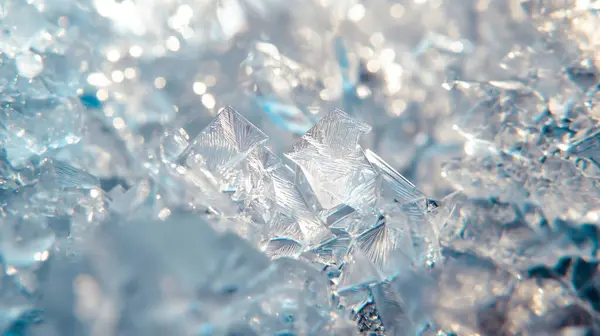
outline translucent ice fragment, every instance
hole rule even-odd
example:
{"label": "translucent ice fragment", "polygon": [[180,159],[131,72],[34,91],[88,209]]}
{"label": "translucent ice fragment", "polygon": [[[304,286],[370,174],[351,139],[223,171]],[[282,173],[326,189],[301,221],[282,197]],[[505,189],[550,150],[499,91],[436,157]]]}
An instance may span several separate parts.
{"label": "translucent ice fragment", "polygon": [[593,161],[596,165],[600,165],[600,130],[584,138],[579,140],[572,144],[568,150],[568,152],[576,155]]}
{"label": "translucent ice fragment", "polygon": [[432,215],[430,220],[433,228],[438,236],[438,238],[441,231],[449,229],[446,227],[453,224],[450,219],[458,205],[466,200],[466,196],[462,193],[460,191],[456,191],[446,196],[440,201],[437,209]]}
{"label": "translucent ice fragment", "polygon": [[273,184],[277,205],[282,212],[296,219],[305,241],[311,243],[316,243],[322,241],[331,235],[330,231],[326,228],[324,224],[317,216],[314,209],[310,208],[298,187],[293,181],[293,173],[286,167],[282,167],[274,172],[273,179]]}
{"label": "translucent ice fragment", "polygon": [[409,226],[402,226],[392,220],[380,215],[373,227],[363,232],[354,238],[352,248],[358,249],[374,264],[384,277],[389,277],[394,275],[403,269],[410,266],[412,261],[416,260],[414,243],[411,235],[412,233]]}
{"label": "translucent ice fragment", "polygon": [[474,138],[490,140],[490,137],[496,134],[504,119],[506,114],[502,104],[502,89],[487,83],[471,81],[455,81],[449,84],[445,84],[451,91],[455,107],[463,112],[457,118],[456,125],[465,133]]}
{"label": "translucent ice fragment", "polygon": [[298,165],[295,170],[295,183],[303,197],[310,208],[322,215],[324,211],[330,211],[331,208],[336,208],[339,204],[341,202],[325,189],[319,178],[320,178],[319,171],[313,160],[321,156],[313,156],[312,160],[308,156],[306,161],[299,160],[296,155],[288,155],[288,158],[290,158]]}
{"label": "translucent ice fragment", "polygon": [[325,209],[331,209],[343,203],[358,210],[362,210],[374,204],[374,192],[377,174],[372,168],[361,149],[357,147],[353,152],[349,152],[343,157],[339,158],[330,152],[331,149],[326,147],[321,150],[317,147],[308,144],[304,149],[287,154],[288,158],[292,159],[301,169],[308,183]]}
{"label": "translucent ice fragment", "polygon": [[52,185],[55,188],[77,188],[88,189],[99,188],[100,182],[98,178],[80,169],[74,167],[62,161],[56,160],[48,160],[45,166],[45,170],[41,179],[42,183],[48,186]]}
{"label": "translucent ice fragment", "polygon": [[[217,116],[208,126],[204,127],[198,118],[192,120],[181,127],[166,132],[161,139],[159,158],[165,165],[158,165],[154,169],[166,192],[175,198],[180,198],[182,202],[204,207],[210,207],[224,211],[235,210],[230,200],[250,202],[273,188],[261,187],[268,183],[265,173],[279,160],[268,150],[261,145],[267,140],[267,136],[232,108],[228,107],[221,110]],[[174,185],[183,191],[186,196],[182,199],[173,194]]]}
{"label": "translucent ice fragment", "polygon": [[2,28],[0,36],[0,50],[12,57],[21,52],[28,50],[41,36],[44,31],[48,26],[48,24],[36,7],[24,1],[17,0],[15,1],[4,1],[1,6],[0,11],[0,25]]}
{"label": "translucent ice fragment", "polygon": [[274,199],[271,175],[274,170],[283,166],[281,161],[269,148],[262,146],[257,146],[248,154],[247,158],[234,168],[230,170],[226,179],[229,183],[222,185],[220,189],[232,192],[232,199],[238,201],[244,200],[248,202],[262,198],[273,200]]}
{"label": "translucent ice fragment", "polygon": [[185,152],[192,143],[205,129],[207,125],[207,121],[206,117],[193,115],[192,117],[169,129],[165,130],[160,140],[160,148],[161,160],[166,163],[175,164],[181,164],[181,161]]}
{"label": "translucent ice fragment", "polygon": [[317,74],[311,70],[281,54],[275,45],[264,42],[259,42],[254,45],[252,50],[242,65],[242,69],[246,76],[245,83],[256,104],[279,126],[297,134],[304,134],[314,123],[314,115],[308,111],[312,105],[319,105],[319,93],[324,87],[318,80]]}
{"label": "translucent ice fragment", "polygon": [[384,221],[392,230],[394,239],[401,239],[406,242],[399,245],[401,251],[411,260],[420,264],[424,262],[430,263],[439,256],[438,236],[435,229],[430,222],[431,216],[436,210],[437,206],[435,201],[429,199],[409,181],[393,169],[384,161],[371,151],[367,151],[366,155],[372,165],[379,174],[379,179],[376,192],[377,198],[376,206],[387,215]]}
{"label": "translucent ice fragment", "polygon": [[294,257],[299,256],[302,250],[302,245],[294,240],[286,238],[272,238],[268,243],[265,250],[266,255],[272,258],[281,257]]}
{"label": "translucent ice fragment", "polygon": [[162,157],[160,158],[165,162],[175,162],[178,157],[187,149],[191,141],[190,137],[184,128],[179,128],[165,132],[161,140],[160,149]]}
{"label": "translucent ice fragment", "polygon": [[405,204],[411,203],[422,200],[425,201],[425,195],[420,191],[409,181],[390,166],[376,154],[370,150],[366,150],[365,153],[366,157],[376,170],[381,174],[382,180],[382,184],[380,187],[380,195],[385,199],[394,203]]}
{"label": "translucent ice fragment", "polygon": [[375,266],[364,254],[360,249],[351,248],[342,267],[342,273],[338,285],[338,291],[342,292],[349,291],[347,292],[359,291],[369,286],[382,280],[383,277]]}
{"label": "translucent ice fragment", "polygon": [[[435,322],[431,313],[433,306],[435,295],[431,295],[436,292],[436,278],[421,270],[410,269],[406,269],[391,281],[382,283],[373,288],[373,295],[377,306],[382,305],[380,313],[385,326],[391,328],[397,328],[401,327],[404,330],[411,329],[416,335],[431,327],[431,322]],[[386,320],[390,321],[386,325]],[[396,310],[400,307],[401,311]]]}
{"label": "translucent ice fragment", "polygon": [[[126,190],[122,187],[120,185],[112,189],[108,194],[110,201],[109,210],[113,213],[128,219],[132,213],[143,213],[143,217],[155,217],[158,213],[153,213],[154,207],[161,200],[157,200],[156,185],[149,180],[145,179],[142,179],[133,184],[131,187]],[[143,211],[144,206],[147,206],[151,209],[145,209],[149,211]]]}
{"label": "translucent ice fragment", "polygon": [[281,159],[270,149],[264,146],[260,146],[253,150],[248,157],[248,164],[257,167],[266,172],[271,172],[283,166]]}
{"label": "translucent ice fragment", "polygon": [[103,202],[98,179],[88,173],[57,160],[45,159],[38,170],[39,176],[39,182],[23,187],[6,194],[6,197],[2,200],[5,210],[18,214],[31,212],[48,216],[72,215],[75,208],[82,209],[101,207]]}
{"label": "translucent ice fragment", "polygon": [[250,321],[249,325],[255,333],[260,335],[267,334],[274,334],[278,335],[294,333],[321,334],[338,334],[331,324],[336,319],[335,315],[329,315],[330,304],[325,297],[328,293],[326,289],[328,280],[323,273],[300,261],[287,258],[282,258],[273,262],[272,267],[264,274],[270,278],[270,283],[261,284],[261,286],[267,285],[264,295],[260,301],[252,304],[243,318]]}
{"label": "translucent ice fragment", "polygon": [[[330,228],[334,231],[340,231],[344,233],[344,234],[355,235],[359,234],[364,231],[372,228],[375,221],[364,220],[362,216],[356,213],[351,214],[343,217],[331,223]],[[370,214],[366,216],[372,217]]]}
{"label": "translucent ice fragment", "polygon": [[376,180],[376,173],[372,168],[358,144],[358,140],[361,135],[369,131],[370,127],[353,119],[342,111],[337,110],[325,116],[296,143],[292,152],[285,155],[295,162],[302,171],[307,183],[315,194],[323,208],[332,209],[343,203],[356,209],[368,208],[374,202],[374,191]]}
{"label": "translucent ice fragment", "polygon": [[226,107],[220,111],[216,118],[196,137],[184,155],[189,166],[193,167],[199,164],[206,166],[210,171],[219,174],[236,165],[247,156],[250,151],[267,140],[267,136],[231,107]]}
{"label": "translucent ice fragment", "polygon": [[4,128],[0,131],[0,135],[6,149],[9,161],[16,166],[22,165],[31,155],[42,155],[51,149],[56,149],[76,143],[80,140],[82,129],[82,105],[77,99],[69,99],[58,97],[48,99],[26,99],[22,101],[7,101],[2,104],[2,111],[0,115],[0,122]]}
{"label": "translucent ice fragment", "polygon": [[351,241],[349,237],[334,237],[320,244],[312,246],[311,248],[302,254],[303,258],[325,265],[341,265],[343,262],[345,257],[348,252]]}
{"label": "translucent ice fragment", "polygon": [[[82,87],[82,78],[81,71],[86,68],[92,56],[91,51],[79,45],[72,46],[62,54],[56,49],[56,44],[53,44],[53,48],[51,52],[43,53],[43,72],[36,78],[41,77],[45,86],[51,91],[58,95],[71,97],[80,96]],[[39,53],[38,49],[35,50]]]}
{"label": "translucent ice fragment", "polygon": [[372,292],[377,309],[378,312],[386,331],[392,333],[399,333],[399,330],[405,330],[411,327],[412,322],[403,310],[403,305],[404,303],[389,282],[383,282],[373,286]]}
{"label": "translucent ice fragment", "polygon": [[[111,132],[101,121],[93,118],[88,114],[84,116],[85,131],[81,140],[76,144],[62,149],[55,157],[65,162],[69,162],[102,179],[107,182],[111,180],[115,182],[118,176],[128,176],[131,168],[135,165],[131,153],[126,150],[123,142],[115,132]],[[109,190],[113,187],[106,187],[105,190]]]}
{"label": "translucent ice fragment", "polygon": [[[309,143],[315,143],[325,146],[336,157],[340,157],[355,152],[360,137],[370,131],[371,127],[351,117],[343,111],[337,109],[326,115],[312,128],[302,137]],[[300,151],[306,144],[302,142],[294,147],[294,151]]]}
{"label": "translucent ice fragment", "polygon": [[305,238],[298,219],[297,219],[291,215],[286,215],[284,210],[276,208],[273,212],[268,212],[269,216],[264,220],[265,224],[265,229],[263,232],[264,236],[269,238],[274,237],[289,239],[296,242],[302,242]]}
{"label": "translucent ice fragment", "polygon": [[39,176],[38,165],[40,163],[35,160],[23,164],[19,166],[13,166],[7,157],[5,152],[0,155],[0,189],[14,189],[31,184],[38,180]]}
{"label": "translucent ice fragment", "polygon": [[388,228],[386,225],[383,215],[376,225],[355,238],[356,247],[362,250],[369,259],[376,265],[381,266],[385,264],[386,258],[390,250],[395,248],[395,243],[389,232]]}

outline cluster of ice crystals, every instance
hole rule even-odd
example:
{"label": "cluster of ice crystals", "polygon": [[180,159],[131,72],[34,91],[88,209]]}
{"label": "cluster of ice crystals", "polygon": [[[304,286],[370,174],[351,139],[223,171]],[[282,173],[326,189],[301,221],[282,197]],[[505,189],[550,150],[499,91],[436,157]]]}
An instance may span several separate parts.
{"label": "cluster of ice crystals", "polygon": [[[163,166],[174,179],[183,179],[203,193],[202,205],[180,196],[174,201],[183,206],[203,206],[210,211],[216,211],[217,218],[242,216],[247,227],[235,227],[237,232],[266,249],[271,256],[279,254],[299,256],[303,255],[326,266],[333,263],[339,268],[347,257],[350,263],[355,262],[347,253],[366,255],[365,262],[378,266],[383,273],[370,281],[393,275],[399,268],[399,260],[393,260],[393,255],[405,255],[408,264],[425,260],[436,240],[426,214],[431,204],[421,192],[372,152],[363,150],[358,144],[359,137],[370,130],[369,126],[351,118],[340,110],[335,110],[324,117],[300,139],[285,156],[289,163],[277,156],[266,146],[267,136],[230,107],[220,111],[216,118],[193,138],[183,129],[166,134],[161,149],[164,156]],[[349,280],[345,286],[357,285]],[[418,244],[413,238],[424,240]],[[326,249],[331,251],[324,255]],[[234,209],[241,206],[240,211]]]}
{"label": "cluster of ice crystals", "polygon": [[[371,287],[387,279],[391,279],[404,270],[428,268],[440,260],[435,214],[438,203],[429,199],[412,184],[371,151],[364,151],[358,143],[360,136],[370,131],[369,126],[352,118],[339,109],[326,115],[300,138],[284,158],[276,156],[268,147],[267,136],[229,106],[221,110],[211,123],[191,137],[194,121],[177,130],[166,133],[161,144],[162,169],[166,169],[167,177],[163,181],[184,181],[204,195],[198,204],[193,194],[190,199],[180,194],[169,200],[168,206],[200,208],[210,212],[209,220],[217,230],[229,229],[247,239],[273,259],[292,258],[302,260],[316,269],[327,271],[333,282],[332,288],[342,301],[342,306],[357,312],[368,299]],[[166,182],[161,188],[169,188]]]}
{"label": "cluster of ice crystals", "polygon": [[600,333],[599,229],[600,221],[600,151],[599,0],[122,0],[0,0],[0,317],[1,335],[408,335],[594,335]]}
{"label": "cluster of ice crystals", "polygon": [[6,1],[0,6],[2,13],[2,37],[0,43],[0,72],[2,76],[0,102],[2,109],[0,120],[2,127],[0,138],[2,145],[2,167],[1,189],[9,189],[30,184],[41,162],[55,155],[58,150],[77,143],[81,139],[83,106],[80,102],[73,86],[78,78],[71,76],[71,71],[59,71],[68,61],[67,56],[77,48],[69,33],[45,19],[36,7],[24,1]]}

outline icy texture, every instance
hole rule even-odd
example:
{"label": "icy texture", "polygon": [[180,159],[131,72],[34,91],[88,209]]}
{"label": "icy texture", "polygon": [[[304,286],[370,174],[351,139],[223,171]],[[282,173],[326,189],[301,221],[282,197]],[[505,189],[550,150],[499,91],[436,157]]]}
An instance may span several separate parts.
{"label": "icy texture", "polygon": [[68,33],[49,22],[36,7],[23,1],[6,1],[0,7],[2,11],[2,38],[0,43],[2,52],[0,70],[2,78],[0,100],[2,106],[0,140],[3,144],[2,159],[2,189],[9,189],[28,184],[30,171],[36,169],[39,162],[54,155],[56,151],[77,143],[81,139],[83,127],[82,119],[83,107],[78,98],[73,87],[78,79],[71,71],[66,69],[56,74],[57,67],[69,62],[76,64],[75,59],[66,60],[65,55],[72,54],[76,48]]}
{"label": "icy texture", "polygon": [[[161,335],[174,332],[179,335],[243,334],[254,335],[293,333],[324,333],[351,332],[353,325],[342,323],[336,327],[336,309],[331,305],[326,276],[300,261],[285,259],[270,262],[266,256],[255,250],[244,240],[230,233],[218,234],[199,216],[172,213],[170,220],[120,223],[114,221],[108,222],[76,264],[67,260],[58,261],[49,275],[48,285],[55,289],[50,297],[45,297],[42,302],[50,316],[72,310],[72,315],[54,315],[55,319],[47,327],[60,334],[75,332],[81,334]],[[148,232],[139,238],[139,230]],[[120,323],[125,318],[134,323]],[[56,300],[67,296],[70,300]]]}
{"label": "icy texture", "polygon": [[[357,140],[371,129],[338,109],[325,116],[303,136],[286,156],[291,160],[288,164],[266,147],[268,137],[231,107],[220,110],[212,122],[199,129],[195,119],[178,129],[164,133],[155,150],[147,153],[154,164],[146,164],[150,178],[140,180],[126,189],[118,184],[107,193],[101,189],[101,181],[94,176],[57,159],[45,159],[37,164],[34,183],[8,192],[4,201],[5,220],[0,247],[8,272],[19,277],[20,284],[34,293],[45,293],[63,273],[71,274],[73,286],[75,298],[71,308],[44,301],[48,316],[67,310],[76,312],[67,321],[44,324],[40,327],[43,333],[77,324],[83,334],[106,333],[134,334],[173,331],[189,335],[199,328],[207,333],[252,332],[257,334],[299,331],[310,334],[352,332],[356,328],[346,320],[352,311],[358,312],[369,295],[369,286],[393,278],[404,269],[429,267],[438,261],[437,238],[429,220],[435,207],[419,190],[372,152],[362,150]],[[51,269],[60,270],[41,282],[35,270],[54,253]],[[178,294],[150,295],[165,281],[175,281]],[[117,324],[114,319],[149,321],[131,326]],[[188,298],[192,295],[209,308],[205,312]],[[131,286],[137,287],[135,297],[121,295]],[[134,245],[130,243],[140,231],[146,232]],[[181,211],[197,213],[191,217],[181,218]],[[77,298],[79,290],[94,298]],[[94,305],[76,300],[101,300]],[[275,275],[284,276],[278,289]],[[314,284],[307,283],[306,277],[320,279]],[[194,257],[204,255],[206,265]],[[216,233],[207,227],[209,222],[220,233]],[[251,244],[265,252],[252,251]],[[276,261],[269,267],[269,257]]]}
{"label": "icy texture", "polygon": [[140,0],[7,0],[0,2],[0,258],[3,272],[0,278],[0,333],[10,335],[167,335],[344,335],[356,333],[398,335],[592,335],[600,333],[598,262],[600,130],[598,0],[496,0],[474,1],[432,0],[204,0],[200,1]]}
{"label": "icy texture", "polygon": [[[438,203],[428,199],[413,185],[372,152],[363,150],[358,144],[360,136],[370,131],[369,126],[352,118],[339,109],[329,113],[307,132],[285,156],[291,161],[287,164],[266,147],[266,136],[231,107],[221,110],[214,120],[192,139],[188,132],[194,128],[194,120],[177,131],[168,132],[162,143],[161,150],[169,176],[191,182],[204,193],[203,207],[212,213],[210,221],[219,230],[232,230],[254,243],[272,258],[294,257],[308,262],[318,269],[326,269],[333,281],[345,307],[356,310],[368,296],[369,285],[392,278],[404,270],[414,268],[428,268],[440,260],[436,233],[431,220]],[[180,196],[170,205],[189,206]]]}

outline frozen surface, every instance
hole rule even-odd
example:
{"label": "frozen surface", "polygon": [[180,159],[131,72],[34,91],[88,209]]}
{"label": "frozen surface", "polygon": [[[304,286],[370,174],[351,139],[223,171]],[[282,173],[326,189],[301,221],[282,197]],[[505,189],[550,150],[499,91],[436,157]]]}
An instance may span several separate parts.
{"label": "frozen surface", "polygon": [[0,332],[5,335],[451,335],[592,335],[600,333],[600,279],[597,274],[600,218],[600,154],[599,0],[180,0],[6,0],[0,4]]}

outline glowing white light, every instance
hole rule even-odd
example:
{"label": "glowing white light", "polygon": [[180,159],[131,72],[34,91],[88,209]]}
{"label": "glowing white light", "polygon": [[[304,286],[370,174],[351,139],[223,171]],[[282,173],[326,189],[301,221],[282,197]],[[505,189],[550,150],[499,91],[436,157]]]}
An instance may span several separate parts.
{"label": "glowing white light", "polygon": [[161,89],[165,87],[166,86],[166,82],[165,78],[161,77],[157,77],[154,81],[154,84],[156,88]]}
{"label": "glowing white light", "polygon": [[133,68],[126,68],[124,72],[126,78],[128,79],[132,79],[136,77],[136,70]]}
{"label": "glowing white light", "polygon": [[124,128],[125,124],[125,121],[121,118],[118,117],[113,120],[113,125],[116,129],[120,129]]}
{"label": "glowing white light", "polygon": [[119,83],[123,81],[124,79],[124,74],[123,72],[119,70],[116,70],[111,73],[111,78],[114,82]]}
{"label": "glowing white light", "polygon": [[179,50],[180,48],[180,42],[178,38],[174,36],[170,36],[166,41],[166,45],[167,49],[174,52]]}
{"label": "glowing white light", "polygon": [[357,22],[361,20],[365,15],[366,11],[366,8],[361,4],[356,4],[350,8],[347,14],[349,20],[352,21]]}
{"label": "glowing white light", "polygon": [[204,94],[201,99],[202,104],[207,108],[211,109],[215,107],[216,103],[215,98],[210,94]]}
{"label": "glowing white light", "polygon": [[49,252],[48,251],[45,251],[41,252],[36,252],[34,255],[34,260],[39,261],[43,261],[47,260],[49,256]]}
{"label": "glowing white light", "polygon": [[100,89],[96,94],[97,98],[101,101],[105,101],[107,100],[109,96],[108,91],[104,89]]}
{"label": "glowing white light", "polygon": [[218,6],[216,14],[222,30],[225,35],[230,38],[236,35],[245,29],[246,25],[246,19],[243,8],[237,0],[233,0],[231,1],[221,1]]}
{"label": "glowing white light", "polygon": [[100,87],[107,87],[113,83],[107,78],[105,74],[97,72],[98,73],[91,73],[87,78],[88,83],[93,86]]}
{"label": "glowing white light", "polygon": [[367,70],[372,73],[378,72],[379,71],[381,66],[378,60],[371,60],[367,62]]}
{"label": "glowing white light", "polygon": [[158,216],[161,220],[165,220],[166,218],[170,216],[171,212],[169,208],[164,208],[160,210]]}
{"label": "glowing white light", "polygon": [[131,47],[130,46],[129,52],[132,57],[137,58],[141,56],[143,52],[143,49],[139,46],[135,45]]}
{"label": "glowing white light", "polygon": [[107,60],[108,60],[111,62],[117,62],[121,57],[121,55],[119,51],[115,49],[111,49],[113,50],[108,51],[106,55]]}
{"label": "glowing white light", "polygon": [[204,95],[202,94],[206,93],[207,87],[204,83],[200,82],[194,82],[193,86],[193,90],[195,94],[200,95]]}
{"label": "glowing white light", "polygon": [[92,198],[96,198],[100,196],[100,191],[97,189],[91,189],[90,191],[90,195]]}

